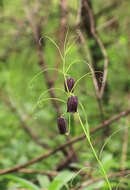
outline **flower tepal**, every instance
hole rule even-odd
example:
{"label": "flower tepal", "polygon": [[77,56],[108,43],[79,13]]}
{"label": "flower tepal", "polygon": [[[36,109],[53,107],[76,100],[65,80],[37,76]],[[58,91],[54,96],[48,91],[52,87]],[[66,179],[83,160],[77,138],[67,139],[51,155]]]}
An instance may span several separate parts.
{"label": "flower tepal", "polygon": [[65,134],[67,131],[67,123],[64,117],[60,117],[57,119],[57,123],[60,135],[61,134]]}
{"label": "flower tepal", "polygon": [[[66,82],[64,82],[65,91],[67,92],[70,91],[68,92],[73,92],[73,88],[75,83],[75,80],[74,79],[69,77],[69,78],[66,79]],[[67,89],[67,87],[68,87],[68,88]]]}
{"label": "flower tepal", "polygon": [[77,96],[72,96],[68,98],[67,107],[67,112],[72,112],[73,113],[77,112],[78,103],[78,99]]}

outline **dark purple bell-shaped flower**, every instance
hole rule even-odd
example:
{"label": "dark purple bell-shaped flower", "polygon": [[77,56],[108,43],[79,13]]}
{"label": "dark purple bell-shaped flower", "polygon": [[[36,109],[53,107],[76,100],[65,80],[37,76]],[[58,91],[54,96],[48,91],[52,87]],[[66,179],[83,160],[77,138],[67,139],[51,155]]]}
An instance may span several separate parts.
{"label": "dark purple bell-shaped flower", "polygon": [[[75,82],[75,80],[74,79],[69,77],[69,78],[66,79],[66,82],[64,82],[65,91],[67,92],[67,91],[71,92],[72,91],[73,93],[73,89]],[[67,87],[68,85],[68,89]]]}
{"label": "dark purple bell-shaped flower", "polygon": [[60,135],[61,134],[65,134],[67,131],[67,123],[64,117],[60,117],[57,119],[57,123]]}
{"label": "dark purple bell-shaped flower", "polygon": [[68,98],[67,107],[67,112],[72,112],[73,113],[77,112],[78,103],[78,99],[77,96],[72,96]]}

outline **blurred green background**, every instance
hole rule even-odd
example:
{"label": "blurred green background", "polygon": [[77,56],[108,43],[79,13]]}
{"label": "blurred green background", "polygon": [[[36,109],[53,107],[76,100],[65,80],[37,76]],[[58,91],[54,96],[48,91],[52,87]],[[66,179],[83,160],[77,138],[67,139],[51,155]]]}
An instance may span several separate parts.
{"label": "blurred green background", "polygon": [[[0,0],[0,34],[1,38],[0,43],[0,170],[13,167],[22,164],[47,152],[66,142],[66,136],[59,135],[57,124],[57,109],[51,100],[37,104],[40,96],[43,100],[50,97],[50,93],[42,94],[50,87],[64,89],[64,79],[63,74],[54,70],[47,70],[50,80],[54,80],[53,86],[47,84],[46,75],[41,64],[41,60],[39,54],[38,45],[40,46],[45,64],[49,68],[55,68],[58,63],[58,71],[62,70],[63,64],[59,57],[58,50],[51,41],[46,38],[45,35],[56,42],[63,53],[63,43],[68,30],[68,35],[67,40],[68,44],[73,44],[66,57],[66,68],[75,61],[79,61],[71,67],[69,71],[69,75],[77,80],[84,75],[89,72],[89,66],[80,60],[88,61],[83,44],[80,39],[77,31],[79,26],[84,36],[85,44],[89,49],[95,71],[103,71],[104,59],[100,49],[90,30],[90,26],[87,10],[83,10],[83,1],[75,0],[68,1],[62,0],[27,0],[15,0],[11,1],[7,0]],[[101,115],[93,84],[93,80],[91,74],[81,80],[75,89],[75,93],[83,104],[89,121],[90,129],[92,129],[105,120],[110,118],[129,108],[130,104],[130,56],[129,52],[130,44],[130,24],[129,20],[130,16],[130,2],[121,0],[120,1],[112,0],[108,1],[104,0],[97,1],[95,0],[91,1],[85,0],[90,3],[95,21],[95,25],[98,35],[103,43],[107,53],[109,62],[107,79],[105,91],[102,99],[103,117]],[[71,177],[66,180],[67,183],[72,177],[72,173],[77,172],[87,166],[94,169],[84,170],[89,176],[77,175],[72,184],[72,189],[87,180],[102,176],[100,172],[96,161],[88,144],[83,140],[73,145],[76,151],[77,160],[72,159],[62,168],[58,167],[62,163],[71,151],[69,146],[66,153],[59,151],[46,159],[29,166],[28,169],[43,171],[57,172],[56,175],[61,175],[60,184],[66,176]],[[130,169],[129,129],[130,123],[130,117],[126,116],[111,124],[108,133],[105,137],[105,141],[110,138],[102,153],[101,158],[105,171],[109,174],[123,170]],[[64,186],[57,187],[54,182],[55,175],[42,174],[33,172],[29,173],[20,171],[9,175],[19,178],[34,184],[40,189],[68,189]],[[0,175],[0,190],[13,190],[27,187],[15,179]],[[83,134],[77,115],[71,116],[71,126],[70,139]],[[113,189],[116,189],[116,185],[120,182],[119,190],[130,189],[130,184],[129,177],[115,178],[110,180]],[[103,141],[103,130],[96,133],[92,138],[96,152],[99,154]],[[99,189],[103,190],[108,189],[107,184],[103,181],[99,181],[85,188],[79,187],[77,189]],[[65,93],[57,89],[54,89],[56,97],[67,101]],[[59,102],[62,113],[66,112],[66,104]],[[36,135],[36,139],[31,136],[28,128]],[[102,76],[97,76],[98,80],[102,80]],[[79,14],[81,14],[78,25],[77,25]],[[36,41],[38,36],[38,44]],[[82,112],[81,116],[84,120]],[[114,134],[119,129],[121,130]],[[113,134],[115,135],[109,138]]]}

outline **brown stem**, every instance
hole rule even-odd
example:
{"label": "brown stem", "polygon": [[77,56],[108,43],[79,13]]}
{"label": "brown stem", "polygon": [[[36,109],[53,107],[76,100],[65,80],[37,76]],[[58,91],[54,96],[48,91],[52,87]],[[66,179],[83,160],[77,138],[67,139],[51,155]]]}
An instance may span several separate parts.
{"label": "brown stem", "polygon": [[[103,82],[100,89],[99,86],[100,88],[99,82],[97,77],[96,79],[96,75],[94,71],[94,65],[92,59],[90,55],[89,50],[85,41],[84,36],[81,30],[80,28],[79,30],[79,34],[81,42],[83,45],[86,55],[88,62],[91,66],[90,68],[91,70],[93,82],[95,89],[96,97],[98,105],[99,111],[100,111],[101,121],[104,121],[105,119],[103,107],[102,102],[102,97],[101,93],[103,94],[105,86],[106,80],[107,69],[108,63],[107,55],[106,51],[102,42],[98,36],[96,30],[96,28],[93,14],[91,9],[89,5],[90,4],[91,4],[89,0],[85,0],[87,1],[81,1],[83,5],[84,7],[85,5],[86,10],[88,13],[88,18],[86,15],[86,17],[90,23],[89,28],[91,29],[89,29],[92,35],[92,36],[97,42],[101,50],[104,57],[104,69]],[[104,136],[105,138],[108,134],[108,129],[106,130],[105,128],[104,132]]]}
{"label": "brown stem", "polygon": [[99,89],[97,80],[95,74],[93,67],[93,65],[92,60],[90,55],[89,50],[86,44],[85,39],[81,30],[79,29],[78,28],[78,32],[81,42],[83,45],[85,52],[88,62],[90,65],[90,67],[92,75],[94,85],[97,98],[99,98]]}
{"label": "brown stem", "polygon": [[32,174],[30,173],[42,174],[50,176],[54,176],[58,175],[58,172],[56,171],[45,171],[33,169],[21,169],[17,171],[20,173],[27,173]]}
{"label": "brown stem", "polygon": [[77,150],[72,151],[74,152],[69,153],[68,157],[63,160],[64,161],[60,162],[56,168],[56,171],[59,171],[63,169],[66,169],[68,165],[72,162],[72,158],[75,156],[75,152],[77,152]]}
{"label": "brown stem", "polygon": [[86,8],[88,12],[90,20],[90,26],[91,32],[93,36],[97,42],[101,50],[104,57],[104,71],[103,76],[102,83],[100,91],[100,100],[104,92],[106,82],[107,76],[108,60],[108,58],[106,50],[101,40],[97,34],[95,25],[94,18],[91,8],[90,9],[89,5],[87,1],[85,1]]}
{"label": "brown stem", "polygon": [[[95,88],[96,98],[98,105],[100,113],[101,119],[101,121],[104,121],[105,120],[104,115],[103,107],[102,105],[102,101],[100,95],[100,91],[98,85],[98,84],[94,70],[92,60],[90,55],[89,50],[87,46],[85,41],[84,36],[81,30],[79,28],[78,32],[80,39],[85,51],[86,56],[88,60],[88,62],[91,66],[90,68],[91,70],[93,82]],[[107,131],[103,132],[106,133],[106,132]]]}

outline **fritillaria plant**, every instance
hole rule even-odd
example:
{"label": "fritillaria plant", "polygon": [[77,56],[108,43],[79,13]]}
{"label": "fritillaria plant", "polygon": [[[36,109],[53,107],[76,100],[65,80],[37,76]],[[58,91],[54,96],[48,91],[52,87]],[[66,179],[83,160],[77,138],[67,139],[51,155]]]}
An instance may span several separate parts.
{"label": "fritillaria plant", "polygon": [[[108,178],[103,166],[97,155],[97,154],[93,146],[91,141],[89,129],[89,125],[87,119],[87,113],[83,105],[78,98],[74,93],[74,89],[75,89],[80,80],[87,76],[91,74],[92,69],[90,65],[85,61],[84,60],[82,61],[81,60],[72,62],[68,67],[69,68],[65,68],[66,58],[67,53],[68,53],[71,48],[73,44],[72,44],[69,46],[67,46],[67,37],[68,33],[67,33],[64,44],[64,53],[62,54],[58,46],[50,37],[46,36],[45,36],[48,40],[52,42],[58,50],[60,54],[62,62],[63,62],[63,71],[52,68],[45,69],[45,71],[48,70],[57,70],[57,72],[59,72],[63,74],[64,80],[64,90],[60,88],[54,88],[52,89],[63,91],[66,93],[68,99],[67,102],[65,100],[58,98],[46,98],[42,99],[43,96],[51,89],[47,90],[42,94],[40,96],[37,104],[39,105],[40,104],[44,101],[55,99],[56,100],[65,103],[67,108],[66,111],[66,113],[64,113],[60,116],[57,119],[57,123],[60,135],[68,135],[70,132],[70,114],[77,114],[80,124],[85,134],[92,151],[99,165],[101,170],[110,190],[112,190],[111,185]],[[68,72],[71,66],[76,63],[80,63],[79,62],[83,62],[89,66],[90,72],[85,74],[82,76],[76,81],[75,80],[75,79],[69,76],[68,78]],[[85,125],[83,122],[79,113],[79,106],[83,113],[85,121]],[[69,114],[69,122],[67,122],[66,117],[65,119],[64,115]],[[67,123],[69,123],[69,131],[67,128]],[[34,77],[31,82],[36,78],[36,77]]]}

